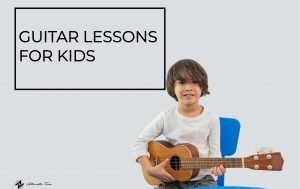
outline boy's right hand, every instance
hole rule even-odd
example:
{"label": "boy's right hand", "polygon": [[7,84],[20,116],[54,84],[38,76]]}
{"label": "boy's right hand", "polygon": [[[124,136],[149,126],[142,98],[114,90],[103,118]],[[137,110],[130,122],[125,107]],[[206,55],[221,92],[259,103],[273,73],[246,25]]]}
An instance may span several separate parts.
{"label": "boy's right hand", "polygon": [[[159,164],[153,167],[150,167],[147,171],[149,175],[158,179],[162,181],[162,182],[171,182],[175,181],[175,178],[167,172],[164,168],[169,162],[169,159],[166,159],[166,160]],[[163,184],[165,183],[161,183]]]}

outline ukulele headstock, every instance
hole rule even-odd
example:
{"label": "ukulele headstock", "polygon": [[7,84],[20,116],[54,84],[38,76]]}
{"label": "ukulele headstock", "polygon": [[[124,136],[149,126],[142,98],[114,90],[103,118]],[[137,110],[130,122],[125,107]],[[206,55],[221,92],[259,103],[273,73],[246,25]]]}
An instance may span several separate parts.
{"label": "ukulele headstock", "polygon": [[272,148],[270,147],[265,147],[261,148],[258,148],[257,151],[258,154],[249,156],[244,158],[244,167],[256,170],[260,170],[277,171],[281,171],[283,166],[284,161],[282,157],[280,152],[272,152]]}

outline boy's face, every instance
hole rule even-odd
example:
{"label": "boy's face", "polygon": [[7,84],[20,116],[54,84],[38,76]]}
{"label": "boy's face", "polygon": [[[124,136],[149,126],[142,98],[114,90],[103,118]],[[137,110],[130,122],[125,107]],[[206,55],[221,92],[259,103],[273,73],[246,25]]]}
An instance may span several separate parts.
{"label": "boy's face", "polygon": [[176,79],[174,88],[175,94],[178,100],[178,103],[180,103],[187,106],[194,105],[196,102],[198,105],[198,101],[201,95],[202,90],[201,89],[199,83],[190,79],[186,81],[177,80]]}

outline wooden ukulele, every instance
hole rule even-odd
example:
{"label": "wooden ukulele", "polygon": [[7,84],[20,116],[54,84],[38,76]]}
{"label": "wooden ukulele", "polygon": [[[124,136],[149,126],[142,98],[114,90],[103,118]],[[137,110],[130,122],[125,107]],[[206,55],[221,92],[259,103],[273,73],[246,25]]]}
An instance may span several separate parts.
{"label": "wooden ukulele", "polygon": [[[284,161],[282,157],[280,152],[269,153],[252,155],[247,157],[241,158],[200,158],[196,147],[190,144],[182,144],[175,146],[170,143],[166,141],[151,141],[148,145],[148,150],[150,154],[150,161],[153,166],[157,165],[162,162],[167,158],[170,160],[168,165],[165,166],[165,170],[173,176],[176,180],[181,181],[187,181],[194,177],[198,175],[200,169],[208,169],[212,167],[217,166],[221,164],[227,168],[248,168],[256,170],[281,171]],[[151,185],[158,185],[162,182],[160,180],[150,176],[143,170],[144,177],[147,182]]]}

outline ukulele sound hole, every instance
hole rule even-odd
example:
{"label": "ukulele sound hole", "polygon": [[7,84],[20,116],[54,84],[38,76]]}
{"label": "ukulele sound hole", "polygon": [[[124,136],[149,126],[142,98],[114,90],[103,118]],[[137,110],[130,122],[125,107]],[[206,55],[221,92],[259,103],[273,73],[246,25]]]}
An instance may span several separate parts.
{"label": "ukulele sound hole", "polygon": [[175,170],[179,170],[181,166],[180,159],[178,156],[173,156],[170,160],[170,164],[173,169]]}

